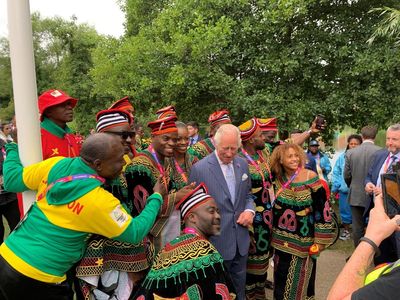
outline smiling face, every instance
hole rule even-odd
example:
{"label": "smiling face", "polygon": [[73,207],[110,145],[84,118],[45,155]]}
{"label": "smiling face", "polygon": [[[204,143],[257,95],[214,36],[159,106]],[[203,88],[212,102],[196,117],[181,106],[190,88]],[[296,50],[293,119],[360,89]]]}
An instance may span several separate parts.
{"label": "smiling face", "polygon": [[73,119],[73,108],[71,100],[68,100],[60,104],[49,107],[44,111],[44,115],[58,125],[62,127],[64,127],[66,123],[71,122]]}
{"label": "smiling face", "polygon": [[159,135],[153,135],[152,138],[152,144],[154,148],[154,149],[158,154],[159,155],[163,157],[172,157],[174,153],[174,150],[176,146],[178,138],[178,133],[176,132],[170,132],[172,133],[168,133]]}
{"label": "smiling face", "polygon": [[220,234],[220,216],[218,206],[213,198],[210,198],[190,212],[188,217],[189,225],[193,227],[200,233],[204,236],[208,238],[212,236]]}
{"label": "smiling face", "polygon": [[[124,125],[120,125],[112,127],[106,130],[105,132],[111,134],[119,135],[121,140],[121,144],[123,145],[124,149],[124,153],[127,154],[131,152],[131,147],[133,139],[134,141],[135,136],[135,132],[131,130],[130,126],[127,124],[122,124]],[[125,133],[126,134],[121,134],[121,133]]]}
{"label": "smiling face", "polygon": [[294,171],[298,170],[297,169],[300,165],[300,157],[297,151],[293,148],[288,148],[283,155],[281,163],[284,169],[290,172]]}
{"label": "smiling face", "polygon": [[187,150],[188,144],[189,146],[189,140],[188,129],[185,127],[178,127],[178,137],[175,149],[175,153],[176,152],[180,154],[185,154]]}

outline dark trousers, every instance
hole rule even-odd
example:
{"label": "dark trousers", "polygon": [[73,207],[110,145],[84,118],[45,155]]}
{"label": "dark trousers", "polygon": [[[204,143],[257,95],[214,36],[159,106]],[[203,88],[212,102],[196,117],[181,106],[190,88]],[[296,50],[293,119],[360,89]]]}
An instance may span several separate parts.
{"label": "dark trousers", "polygon": [[1,217],[4,216],[7,221],[11,231],[15,228],[18,223],[20,219],[20,215],[19,210],[17,197],[15,193],[6,193],[0,195],[0,244],[3,242],[5,231],[2,219]]}
{"label": "dark trousers", "polygon": [[14,269],[6,262],[2,256],[0,256],[0,300],[19,300],[23,299],[38,300],[69,300],[70,288],[66,281],[59,284],[44,283],[25,276]]}
{"label": "dark trousers", "polygon": [[237,248],[235,257],[231,260],[225,260],[224,265],[226,266],[227,270],[231,277],[232,281],[237,293],[237,300],[245,300],[245,287],[246,279],[247,261],[248,255],[241,256]]}
{"label": "dark trousers", "polygon": [[365,218],[364,214],[365,212],[365,208],[360,206],[351,206],[352,222],[352,226],[353,238],[354,246],[357,247],[360,239],[364,234],[365,222]]}

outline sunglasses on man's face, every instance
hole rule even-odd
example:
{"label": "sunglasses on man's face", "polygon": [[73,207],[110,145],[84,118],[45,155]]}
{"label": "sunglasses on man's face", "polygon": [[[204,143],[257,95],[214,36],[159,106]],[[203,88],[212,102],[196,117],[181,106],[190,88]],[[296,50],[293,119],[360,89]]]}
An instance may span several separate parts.
{"label": "sunglasses on man's face", "polygon": [[126,140],[128,137],[132,139],[133,138],[135,137],[136,133],[133,131],[125,131],[119,132],[105,131],[105,133],[113,134],[115,135],[119,135],[121,138]]}

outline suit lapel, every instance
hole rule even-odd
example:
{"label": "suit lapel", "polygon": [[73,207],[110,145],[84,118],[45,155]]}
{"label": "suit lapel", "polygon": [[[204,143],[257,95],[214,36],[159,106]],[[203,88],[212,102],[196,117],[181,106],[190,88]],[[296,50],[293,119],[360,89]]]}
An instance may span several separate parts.
{"label": "suit lapel", "polygon": [[229,196],[230,194],[224,175],[217,159],[216,156],[215,152],[213,152],[209,160],[209,169],[210,171],[214,176],[219,185],[220,185],[226,194],[227,195],[228,195],[230,199],[232,197]]}

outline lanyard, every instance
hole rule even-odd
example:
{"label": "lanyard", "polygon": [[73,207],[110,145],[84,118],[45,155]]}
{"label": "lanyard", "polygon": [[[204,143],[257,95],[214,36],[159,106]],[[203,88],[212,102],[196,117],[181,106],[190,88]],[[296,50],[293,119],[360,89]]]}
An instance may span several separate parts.
{"label": "lanyard", "polygon": [[181,167],[180,166],[176,159],[174,159],[175,166],[178,172],[181,176],[185,183],[188,183],[188,179],[185,173]]}
{"label": "lanyard", "polygon": [[[267,187],[267,183],[265,179],[263,171],[260,168],[260,167],[253,159],[244,148],[242,148],[242,152],[250,164],[254,166],[259,174],[261,175],[262,179],[262,183],[264,188],[266,188]],[[264,164],[264,160],[262,158],[261,153],[259,153],[260,159],[262,164],[263,162]],[[268,170],[269,172],[269,168],[267,165]],[[270,180],[271,178],[271,173],[270,175]]]}
{"label": "lanyard", "polygon": [[184,228],[183,232],[186,234],[193,234],[198,235],[197,231],[193,228],[191,227],[186,227],[188,228]]}
{"label": "lanyard", "polygon": [[282,193],[284,189],[286,189],[293,181],[297,176],[299,173],[301,169],[300,166],[296,171],[291,177],[289,180],[285,182],[277,192],[276,195],[276,199],[280,194],[281,193]]}
{"label": "lanyard", "polygon": [[76,180],[87,179],[93,178],[101,182],[101,184],[104,184],[105,183],[105,179],[97,175],[93,174],[75,174],[77,175],[72,175],[68,176],[58,179],[47,186],[47,187],[38,197],[37,201],[39,201],[45,197],[48,192],[56,183],[63,182],[68,182]]}
{"label": "lanyard", "polygon": [[163,181],[166,191],[168,191],[168,188],[165,176],[165,171],[162,165],[161,165],[156,153],[151,143],[149,147],[148,148],[148,149],[153,157],[157,165],[157,167],[162,177]]}
{"label": "lanyard", "polygon": [[161,165],[156,153],[152,145],[152,143],[148,148],[148,149],[156,163],[158,169],[162,177],[163,176],[164,178],[165,172],[165,171],[162,165]]}

